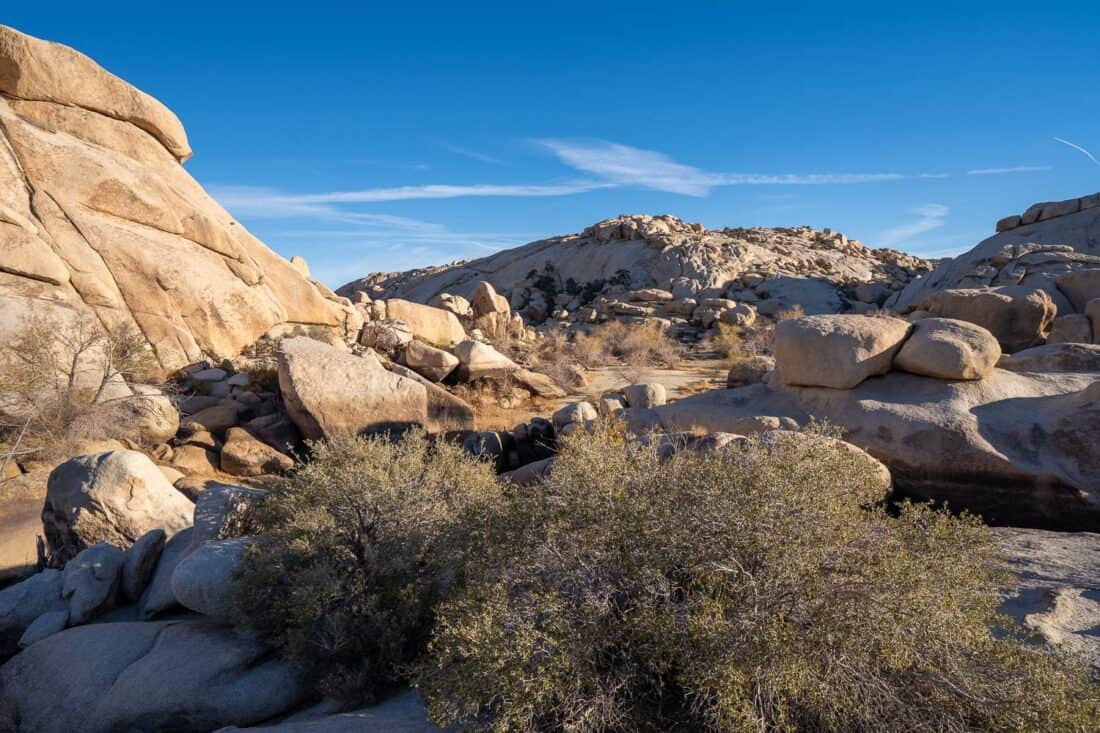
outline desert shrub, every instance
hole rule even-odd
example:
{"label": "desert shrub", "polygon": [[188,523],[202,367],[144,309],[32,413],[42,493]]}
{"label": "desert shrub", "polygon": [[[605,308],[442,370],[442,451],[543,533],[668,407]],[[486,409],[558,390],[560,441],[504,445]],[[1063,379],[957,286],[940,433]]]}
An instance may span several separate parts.
{"label": "desert shrub", "polygon": [[[32,310],[0,348],[0,440],[11,446],[3,458],[29,456],[40,461],[69,457],[71,444],[93,437],[103,439],[128,434],[130,425],[112,423],[132,419],[134,413],[119,409],[117,404],[102,404],[109,391],[118,381],[152,382],[160,380],[159,366],[145,339],[134,326],[123,324],[108,330],[92,314],[74,313],[69,319],[53,319]],[[135,399],[134,409],[141,409],[141,399]]]}
{"label": "desert shrub", "polygon": [[277,484],[252,521],[266,531],[246,556],[235,596],[236,620],[305,667],[322,692],[355,702],[367,699],[400,678],[427,643],[437,603],[461,583],[470,545],[477,538],[475,519],[500,501],[500,491],[491,467],[447,443],[430,443],[423,434],[412,432],[393,442],[382,436],[340,439],[312,445],[312,461]]}
{"label": "desert shrub", "polygon": [[957,518],[921,505],[905,505],[896,518],[871,505],[879,490],[866,461],[823,438],[795,436],[701,457],[685,450],[662,462],[655,447],[627,441],[612,427],[570,435],[546,484],[523,490],[486,524],[485,549],[472,556],[468,584],[443,607],[418,683],[435,720],[490,730],[650,731],[667,730],[775,731],[855,731],[1086,730],[1100,711],[1094,690],[1040,649],[1026,644],[1002,626],[995,589],[1006,583],[987,532],[973,518]]}
{"label": "desert shrub", "polygon": [[744,355],[746,342],[745,335],[746,329],[740,326],[723,323],[718,323],[709,339],[709,347],[724,359],[732,361]]}
{"label": "desert shrub", "polygon": [[575,353],[574,346],[565,330],[559,327],[550,327],[543,331],[529,357],[530,367],[549,376],[559,384],[571,388],[583,386],[583,363]]}
{"label": "desert shrub", "polygon": [[654,321],[627,324],[617,321],[610,321],[593,328],[587,333],[578,333],[574,336],[573,353],[579,362],[589,368],[620,362],[633,367],[650,366],[676,367],[684,353],[681,344],[669,335],[661,323]]}

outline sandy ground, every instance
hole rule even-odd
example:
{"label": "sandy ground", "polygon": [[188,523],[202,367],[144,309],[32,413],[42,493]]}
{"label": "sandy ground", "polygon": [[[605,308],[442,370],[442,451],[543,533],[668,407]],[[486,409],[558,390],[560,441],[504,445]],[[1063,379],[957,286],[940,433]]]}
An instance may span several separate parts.
{"label": "sandy ground", "polygon": [[42,534],[41,514],[45,492],[45,478],[28,475],[0,483],[0,584],[5,583],[22,575],[25,571],[34,566],[37,558],[36,537]]}
{"label": "sandy ground", "polygon": [[559,407],[581,400],[595,401],[604,393],[617,390],[634,383],[658,383],[665,386],[670,401],[708,390],[724,388],[728,369],[724,361],[709,355],[687,357],[677,368],[607,366],[586,371],[588,382],[584,387],[575,390],[567,397],[554,400],[539,400],[514,408],[502,408],[491,405],[477,407],[478,428],[482,430],[508,430],[537,416],[549,418]]}

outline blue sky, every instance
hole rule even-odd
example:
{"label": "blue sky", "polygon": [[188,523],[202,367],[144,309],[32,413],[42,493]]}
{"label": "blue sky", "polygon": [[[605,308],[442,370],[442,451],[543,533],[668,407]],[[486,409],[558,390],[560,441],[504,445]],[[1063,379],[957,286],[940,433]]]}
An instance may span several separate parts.
{"label": "blue sky", "polygon": [[837,229],[868,244],[939,256],[968,248],[991,232],[994,221],[1039,200],[1068,198],[1100,190],[1100,164],[1056,137],[1100,155],[1099,8],[1091,3],[816,4],[707,2],[365,3],[354,9],[319,0],[307,4],[185,3],[17,3],[0,11],[0,22],[73,46],[168,104],[184,120],[195,152],[188,170],[256,234],[282,254],[307,256],[316,276],[334,286],[364,274],[461,259],[571,230],[623,212],[671,213],[711,227],[805,225]]}

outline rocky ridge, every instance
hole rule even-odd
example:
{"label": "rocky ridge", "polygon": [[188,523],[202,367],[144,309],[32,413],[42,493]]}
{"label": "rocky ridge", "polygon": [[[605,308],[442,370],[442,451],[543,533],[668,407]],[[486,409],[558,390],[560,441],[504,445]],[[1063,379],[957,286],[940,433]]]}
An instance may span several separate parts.
{"label": "rocky ridge", "polygon": [[805,313],[830,313],[848,310],[865,311],[875,308],[932,266],[929,262],[890,249],[871,249],[837,232],[800,227],[706,230],[702,225],[684,222],[673,216],[628,215],[605,220],[574,234],[538,241],[479,259],[401,273],[376,274],[344,285],[337,292],[353,298],[360,292],[372,298],[398,297],[425,303],[473,297],[479,282],[488,281],[531,326],[548,322],[589,323],[610,319],[661,317],[678,326],[711,326],[722,311],[739,303],[768,314],[800,307]]}

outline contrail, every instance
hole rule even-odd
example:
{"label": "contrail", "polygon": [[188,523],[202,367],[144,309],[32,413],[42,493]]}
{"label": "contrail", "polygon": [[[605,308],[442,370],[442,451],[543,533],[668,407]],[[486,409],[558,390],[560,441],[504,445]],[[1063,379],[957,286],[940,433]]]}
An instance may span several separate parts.
{"label": "contrail", "polygon": [[1077,150],[1085,155],[1094,163],[1100,166],[1100,161],[1090,152],[1086,149],[1076,144],[1064,139],[1057,137],[1053,137],[1054,140]]}

